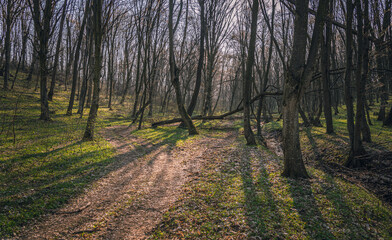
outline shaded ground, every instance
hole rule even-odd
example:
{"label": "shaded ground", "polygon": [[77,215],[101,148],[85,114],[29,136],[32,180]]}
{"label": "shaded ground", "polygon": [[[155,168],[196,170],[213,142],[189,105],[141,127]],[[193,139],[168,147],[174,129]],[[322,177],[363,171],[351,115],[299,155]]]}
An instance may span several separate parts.
{"label": "shaded ground", "polygon": [[208,149],[217,148],[229,140],[225,138],[197,137],[178,143],[176,138],[170,139],[171,134],[161,141],[156,142],[152,140],[138,138],[125,126],[107,128],[103,133],[105,137],[117,150],[115,170],[99,180],[84,194],[73,200],[63,208],[43,217],[41,221],[31,224],[22,231],[18,239],[51,239],[55,238],[66,239],[90,238],[99,239],[142,239],[160,220],[162,215],[176,200],[181,193],[181,186],[193,176],[198,173],[203,161],[201,156]]}
{"label": "shaded ground", "polygon": [[[306,134],[307,141],[310,143],[310,147],[306,148],[306,143],[301,145],[305,145],[303,151],[304,157],[307,161],[307,163],[323,170],[334,176],[342,178],[357,185],[362,187],[375,194],[386,203],[392,207],[392,152],[388,149],[379,144],[373,143],[364,143],[367,153],[368,163],[364,168],[351,169],[343,166],[342,164],[345,160],[349,151],[348,140],[337,135],[328,136],[332,139],[320,140],[320,138],[326,136],[313,134],[310,128],[304,130]],[[282,137],[280,131],[267,132],[267,146],[278,155],[283,157],[282,150]],[[330,144],[323,144],[326,140]]]}
{"label": "shaded ground", "polygon": [[[261,146],[246,146],[244,139],[239,136],[235,141],[220,149],[215,150],[214,154],[202,156],[209,159],[201,174],[186,185],[183,194],[175,204],[164,216],[162,220],[152,232],[151,239],[390,239],[392,235],[392,213],[390,208],[384,206],[379,199],[364,189],[311,165],[306,165],[311,178],[304,180],[294,180],[281,177],[282,167],[282,159],[274,153],[275,149],[280,150],[278,142],[269,142],[269,149]],[[266,139],[272,141],[271,136]]]}

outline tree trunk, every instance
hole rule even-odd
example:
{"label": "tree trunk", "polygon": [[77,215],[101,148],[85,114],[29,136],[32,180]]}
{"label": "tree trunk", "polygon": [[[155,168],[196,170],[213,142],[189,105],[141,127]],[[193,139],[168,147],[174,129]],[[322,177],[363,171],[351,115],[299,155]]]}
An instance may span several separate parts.
{"label": "tree trunk", "polygon": [[248,56],[246,64],[246,72],[243,81],[243,87],[244,109],[244,135],[246,139],[248,145],[256,145],[256,142],[253,131],[252,132],[250,121],[250,110],[251,104],[250,104],[252,88],[252,72],[254,61],[254,56],[256,41],[257,25],[258,5],[258,0],[253,0],[252,9],[252,13],[251,32],[249,45],[248,52]]}
{"label": "tree trunk", "polygon": [[308,177],[302,157],[299,136],[298,112],[299,104],[299,100],[302,96],[306,87],[308,86],[312,77],[313,69],[317,57],[320,39],[324,24],[324,20],[328,9],[328,0],[320,0],[316,16],[313,33],[307,59],[305,64],[306,51],[307,47],[308,4],[308,0],[303,1],[296,1],[296,5],[294,25],[294,31],[292,53],[290,64],[286,69],[284,90],[283,97],[283,138],[284,160],[284,169],[282,175],[286,177],[301,178],[307,178]]}
{"label": "tree trunk", "polygon": [[174,40],[173,21],[173,17],[174,5],[173,0],[169,0],[169,19],[168,23],[169,29],[169,48],[170,74],[172,83],[175,89],[176,95],[177,104],[179,112],[184,122],[188,129],[189,135],[193,135],[198,134],[197,130],[192,121],[185,108],[182,100],[180,84],[179,77],[179,70],[176,65],[175,61],[174,50]]}
{"label": "tree trunk", "polygon": [[79,69],[78,67],[80,52],[81,45],[83,37],[86,22],[89,9],[90,1],[91,0],[86,0],[86,2],[84,14],[83,18],[79,35],[77,41],[77,43],[75,51],[75,55],[73,61],[73,73],[72,80],[71,93],[68,106],[66,115],[71,117],[75,98],[77,82]]}
{"label": "tree trunk", "polygon": [[346,0],[347,10],[347,17],[346,21],[347,25],[346,32],[346,63],[345,80],[344,89],[345,97],[345,101],[347,112],[347,127],[349,135],[351,149],[353,147],[354,131],[354,115],[353,100],[351,92],[351,81],[352,59],[352,46],[353,36],[352,31],[353,11],[353,7],[352,0]]}
{"label": "tree trunk", "polygon": [[40,94],[41,112],[40,119],[46,121],[50,121],[49,111],[49,107],[47,95],[47,82],[48,68],[47,64],[48,52],[48,46],[50,34],[50,22],[51,22],[54,4],[52,4],[51,0],[46,0],[45,7],[43,11],[42,21],[41,18],[41,6],[39,0],[34,0],[33,3],[33,14],[32,12],[36,33],[38,38],[39,46],[38,56],[39,60],[40,68]]}
{"label": "tree trunk", "polygon": [[360,0],[355,0],[357,14],[357,18],[358,24],[357,23],[358,32],[357,36],[358,40],[357,62],[356,79],[357,107],[355,119],[354,133],[353,144],[348,158],[345,164],[348,167],[361,167],[364,163],[361,157],[366,154],[366,152],[363,146],[361,136],[361,129],[363,125],[364,111],[364,87],[365,81],[367,77],[368,62],[364,60],[367,50],[368,52],[368,44],[366,44],[366,39],[367,35],[363,36],[363,20],[361,2]]}
{"label": "tree trunk", "polygon": [[189,115],[192,116],[192,115],[197,103],[197,99],[199,94],[201,83],[202,72],[204,59],[204,41],[205,35],[204,4],[204,0],[199,0],[200,12],[200,24],[201,29],[200,36],[199,59],[198,58],[197,72],[195,86],[193,94],[189,105],[187,110]]}
{"label": "tree trunk", "polygon": [[[326,134],[330,134],[334,132],[331,106],[330,79],[330,75],[329,72],[330,68],[331,42],[332,22],[328,22],[326,25],[325,35],[324,40],[322,46],[322,54],[321,63],[323,88],[323,92],[324,114],[326,122]],[[332,4],[333,2],[329,1],[329,12],[332,18],[333,11]]]}
{"label": "tree trunk", "polygon": [[59,58],[62,39],[63,28],[66,14],[67,4],[67,0],[65,0],[63,6],[62,17],[61,17],[59,33],[56,46],[56,49],[54,62],[51,82],[50,89],[48,95],[48,100],[51,102],[54,94],[55,83],[56,81],[56,76]]}
{"label": "tree trunk", "polygon": [[12,21],[11,17],[12,5],[12,0],[8,0],[7,3],[6,23],[6,29],[4,47],[5,54],[4,73],[4,83],[3,88],[4,90],[8,90],[8,83],[10,76],[10,72],[11,44],[11,27]]}
{"label": "tree trunk", "polygon": [[92,32],[94,40],[94,61],[93,84],[93,97],[88,119],[86,127],[83,138],[84,141],[90,141],[94,139],[94,131],[97,114],[99,105],[100,79],[102,64],[101,48],[102,38],[103,33],[102,32],[102,0],[94,0],[92,8],[93,10],[93,28]]}

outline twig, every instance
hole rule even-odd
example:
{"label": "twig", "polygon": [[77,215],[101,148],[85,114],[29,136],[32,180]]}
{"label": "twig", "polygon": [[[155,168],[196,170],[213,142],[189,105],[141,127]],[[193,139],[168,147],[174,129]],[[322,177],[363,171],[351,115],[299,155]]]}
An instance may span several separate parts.
{"label": "twig", "polygon": [[83,207],[76,210],[70,211],[64,211],[54,212],[57,214],[72,214],[81,212],[91,205],[89,202],[88,204]]}

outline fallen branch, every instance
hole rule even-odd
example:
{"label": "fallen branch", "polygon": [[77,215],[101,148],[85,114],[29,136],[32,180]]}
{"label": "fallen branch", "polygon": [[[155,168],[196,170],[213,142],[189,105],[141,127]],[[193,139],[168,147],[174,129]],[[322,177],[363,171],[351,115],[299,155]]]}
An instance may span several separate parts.
{"label": "fallen branch", "polygon": [[91,205],[91,203],[88,203],[88,204],[84,206],[81,208],[71,211],[60,211],[54,213],[58,214],[72,214],[81,212]]}
{"label": "fallen branch", "polygon": [[[203,116],[199,115],[190,117],[193,120],[219,120],[239,112],[243,110],[243,106],[238,106],[236,109],[221,115],[213,116]],[[173,118],[175,119],[166,120],[153,123],[152,123],[151,127],[155,128],[159,126],[164,125],[180,122],[182,122],[182,118]],[[258,95],[251,99],[250,104],[251,104],[256,101],[262,97],[267,96],[273,96],[282,95],[282,92],[278,91],[280,92],[265,92]]]}

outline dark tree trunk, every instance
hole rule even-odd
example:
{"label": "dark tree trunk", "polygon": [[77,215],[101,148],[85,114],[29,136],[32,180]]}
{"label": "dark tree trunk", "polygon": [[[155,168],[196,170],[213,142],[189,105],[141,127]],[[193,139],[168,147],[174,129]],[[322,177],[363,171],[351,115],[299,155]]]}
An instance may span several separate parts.
{"label": "dark tree trunk", "polygon": [[97,114],[99,105],[100,79],[102,64],[101,48],[102,38],[103,33],[102,32],[102,0],[94,0],[92,8],[93,10],[93,28],[92,33],[94,40],[94,60],[93,83],[93,95],[92,102],[86,127],[83,138],[86,141],[90,141],[94,139],[94,131]]}
{"label": "dark tree trunk", "polygon": [[176,95],[177,104],[179,112],[184,122],[188,129],[189,134],[192,135],[198,134],[197,130],[192,121],[184,106],[182,99],[181,92],[179,77],[179,70],[176,65],[174,53],[174,40],[173,21],[173,17],[174,5],[173,0],[169,0],[169,18],[168,22],[169,30],[169,48],[170,74],[172,83],[175,89]]}
{"label": "dark tree trunk", "polygon": [[386,126],[392,126],[392,106],[391,108],[388,115],[387,116],[385,120],[383,125]]}
{"label": "dark tree trunk", "polygon": [[33,3],[32,12],[35,29],[38,39],[39,50],[38,51],[38,56],[40,68],[40,94],[41,112],[40,119],[46,121],[50,121],[49,111],[49,107],[47,95],[47,82],[48,68],[47,64],[48,54],[48,46],[51,29],[50,27],[53,11],[54,5],[51,0],[46,0],[45,7],[43,11],[42,21],[41,18],[41,5],[39,0],[34,0]]}
{"label": "dark tree trunk", "polygon": [[368,63],[365,58],[368,50],[368,45],[366,42],[367,35],[366,32],[364,37],[363,29],[364,31],[363,22],[362,9],[360,0],[355,0],[358,25],[357,23],[358,32],[357,36],[358,40],[357,62],[356,79],[356,87],[357,101],[356,103],[357,107],[355,119],[353,145],[351,148],[350,153],[345,165],[349,167],[361,167],[364,163],[361,157],[366,154],[366,152],[363,146],[361,136],[361,130],[363,125],[364,111],[364,86],[367,75]]}
{"label": "dark tree trunk", "polygon": [[4,82],[3,89],[6,90],[8,89],[8,83],[10,76],[10,68],[11,48],[11,27],[12,21],[11,14],[13,2],[13,0],[8,0],[7,3],[6,23],[6,29],[4,47],[5,54],[4,73]]}
{"label": "dark tree trunk", "polygon": [[59,33],[57,41],[56,48],[55,57],[53,66],[51,83],[50,88],[48,95],[48,100],[51,101],[53,101],[52,100],[54,93],[55,84],[58,65],[60,53],[60,50],[62,39],[63,30],[66,13],[67,5],[67,0],[65,0],[63,6],[62,17],[61,17]]}
{"label": "dark tree trunk", "polygon": [[189,105],[187,110],[189,115],[192,116],[194,110],[196,106],[199,93],[200,90],[202,73],[204,58],[204,41],[205,35],[204,4],[204,0],[199,0],[200,12],[200,26],[201,28],[200,37],[199,56],[197,68],[197,72],[195,86],[193,94]]}
{"label": "dark tree trunk", "polygon": [[286,177],[301,178],[306,178],[308,177],[302,157],[299,136],[299,126],[298,119],[299,101],[303,95],[305,89],[309,84],[312,77],[313,69],[317,55],[325,17],[328,10],[328,0],[321,0],[318,7],[310,48],[308,54],[307,60],[305,61],[307,45],[308,6],[308,0],[303,1],[296,1],[296,5],[294,25],[294,30],[292,54],[290,63],[285,72],[285,83],[283,97],[283,138],[284,160],[284,169],[282,175]]}
{"label": "dark tree trunk", "polygon": [[345,97],[345,101],[347,112],[347,127],[349,135],[351,149],[353,145],[354,133],[354,115],[353,100],[351,92],[351,82],[352,60],[352,48],[353,36],[352,32],[353,12],[353,7],[352,0],[346,0],[347,10],[347,16],[346,21],[347,25],[346,32],[346,63],[345,80],[344,89]]}
{"label": "dark tree trunk", "polygon": [[[331,42],[332,22],[327,22],[325,30],[325,35],[324,40],[322,45],[322,49],[321,66],[322,72],[323,92],[324,114],[326,122],[326,134],[330,134],[334,132],[333,125],[332,113],[331,104],[330,81],[330,76],[329,72],[330,68]],[[332,4],[333,2],[329,1],[329,12],[332,18],[333,11]]]}
{"label": "dark tree trunk", "polygon": [[256,41],[257,25],[258,5],[258,0],[253,0],[252,9],[252,13],[251,32],[246,65],[246,70],[245,75],[243,81],[243,87],[244,109],[244,135],[246,139],[248,145],[256,145],[256,142],[253,131],[252,132],[250,121],[250,112],[251,104],[250,104],[252,88],[252,71],[254,63],[254,56]]}
{"label": "dark tree trunk", "polygon": [[71,116],[75,98],[77,83],[79,70],[78,66],[79,62],[80,51],[83,38],[84,31],[86,23],[88,12],[89,10],[90,0],[86,0],[86,2],[84,14],[83,18],[79,35],[77,41],[77,43],[75,51],[75,55],[73,61],[73,73],[72,80],[71,93],[68,106],[66,115]]}

